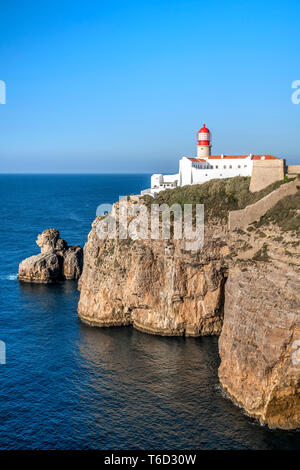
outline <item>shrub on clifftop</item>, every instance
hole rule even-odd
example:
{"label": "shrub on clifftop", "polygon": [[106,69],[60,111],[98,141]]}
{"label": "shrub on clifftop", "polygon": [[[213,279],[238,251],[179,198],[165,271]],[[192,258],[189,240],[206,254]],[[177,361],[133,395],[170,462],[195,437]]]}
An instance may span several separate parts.
{"label": "shrub on clifftop", "polygon": [[183,209],[184,204],[205,204],[205,218],[215,217],[219,219],[227,218],[228,212],[231,211],[245,208],[248,205],[256,202],[283,184],[292,180],[286,180],[278,181],[258,192],[254,193],[249,192],[250,181],[250,177],[233,177],[235,178],[217,179],[211,180],[203,184],[189,185],[172,189],[168,189],[160,192],[156,197],[144,196],[145,203],[149,207],[152,203],[159,204],[167,203],[170,206],[175,203],[179,203]]}

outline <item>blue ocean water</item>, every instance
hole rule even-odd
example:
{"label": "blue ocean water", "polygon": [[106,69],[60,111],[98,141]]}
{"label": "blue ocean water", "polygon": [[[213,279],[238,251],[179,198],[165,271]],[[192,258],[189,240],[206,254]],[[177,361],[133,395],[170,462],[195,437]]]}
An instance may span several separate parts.
{"label": "blue ocean water", "polygon": [[0,449],[279,449],[300,449],[300,433],[270,430],[250,419],[222,395],[218,387],[217,370],[218,363],[217,338],[170,338],[150,336],[128,328],[99,329],[86,326],[78,320],[76,309],[79,295],[75,282],[69,281],[55,286],[21,285],[16,278],[18,263],[26,257],[39,252],[35,242],[37,234],[50,227],[58,228],[69,244],[85,244],[98,204],[115,202],[119,196],[138,192],[149,185],[150,175],[0,175],[0,192],[1,196],[0,257],[1,302],[0,307],[0,339],[6,343],[8,363],[0,365]]}

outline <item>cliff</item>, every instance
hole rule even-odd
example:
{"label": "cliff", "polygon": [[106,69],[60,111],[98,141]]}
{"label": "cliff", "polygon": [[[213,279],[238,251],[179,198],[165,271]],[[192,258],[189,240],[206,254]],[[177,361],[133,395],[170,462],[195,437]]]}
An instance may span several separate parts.
{"label": "cliff", "polygon": [[36,243],[41,249],[41,253],[25,259],[19,264],[18,277],[19,281],[35,283],[45,283],[47,284],[56,282],[60,280],[69,279],[78,279],[82,271],[83,257],[82,249],[79,245],[68,246],[67,242],[60,238],[59,231],[55,229],[47,229],[41,234],[39,234]]}
{"label": "cliff", "polygon": [[78,310],[80,318],[90,324],[99,326],[130,325],[149,333],[164,335],[179,335],[196,336],[220,333],[223,319],[223,294],[226,271],[223,256],[223,245],[216,236],[215,242],[209,241],[205,244],[205,249],[196,255],[185,251],[182,243],[165,240],[148,241],[116,240],[99,240],[96,231],[97,218],[84,249],[85,263],[79,286],[81,292]]}
{"label": "cliff", "polygon": [[299,237],[300,219],[299,215],[300,203],[300,191],[294,196],[287,196],[270,209],[260,221],[249,226],[245,233],[241,230],[229,233],[229,249],[233,254],[229,264],[229,273],[225,291],[224,323],[219,341],[219,352],[221,360],[219,371],[219,379],[224,390],[233,401],[244,408],[247,414],[259,419],[261,423],[284,429],[292,429],[300,427],[300,270],[300,248]]}
{"label": "cliff", "polygon": [[[300,340],[299,260],[299,225],[300,193],[282,199],[259,220],[244,230],[228,228],[228,215],[231,210],[240,210],[257,201],[279,187],[279,183],[252,195],[249,190],[249,179],[235,178],[234,179],[213,181],[200,186],[187,187],[164,191],[154,200],[159,203],[205,203],[205,235],[203,247],[197,252],[187,251],[183,240],[163,240],[99,239],[96,226],[104,217],[99,217],[95,220],[84,249],[84,265],[82,275],[79,281],[80,295],[78,310],[80,318],[87,323],[96,326],[131,325],[145,332],[162,335],[184,335],[189,336],[220,335],[219,345],[221,362],[219,376],[222,387],[231,399],[245,409],[248,414],[271,426],[287,429],[300,427],[300,404],[299,399],[300,365],[291,359],[295,356],[295,341]],[[144,201],[148,208],[153,200],[145,197]],[[118,214],[118,203],[114,212]]]}

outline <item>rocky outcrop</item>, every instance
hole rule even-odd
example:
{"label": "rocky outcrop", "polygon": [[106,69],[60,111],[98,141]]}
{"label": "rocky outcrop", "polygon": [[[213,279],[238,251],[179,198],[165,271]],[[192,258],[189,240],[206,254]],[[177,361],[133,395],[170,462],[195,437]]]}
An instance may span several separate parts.
{"label": "rocky outcrop", "polygon": [[278,227],[270,228],[247,233],[231,234],[231,248],[240,249],[230,264],[228,279],[226,285],[224,322],[219,342],[219,350],[221,361],[219,377],[223,389],[234,402],[243,407],[247,414],[272,427],[291,429],[300,427],[300,360],[294,360],[300,345],[300,250],[297,235],[283,233],[279,236]]}
{"label": "rocky outcrop", "polygon": [[100,240],[97,235],[96,228],[99,218],[94,222],[84,249],[85,262],[79,286],[81,292],[78,310],[80,318],[91,325],[103,326],[132,325],[139,330],[160,335],[183,335],[190,336],[213,335],[220,333],[223,319],[223,296],[226,271],[223,256],[223,247],[217,232],[211,234],[211,240],[206,243],[204,248],[196,255],[184,250],[184,246],[180,241],[158,240],[144,240],[134,241],[129,238],[125,240]]}
{"label": "rocky outcrop", "polygon": [[82,271],[83,261],[83,252],[82,248],[78,245],[74,245],[69,247],[64,251],[63,256],[62,277],[69,280],[74,279],[79,279]]}
{"label": "rocky outcrop", "polygon": [[41,253],[30,257],[22,261],[19,266],[18,279],[22,281],[36,283],[52,283],[66,279],[78,279],[82,271],[83,257],[82,247],[78,246],[68,246],[67,242],[60,238],[58,229],[48,229],[38,236],[36,243],[41,249]]}
{"label": "rocky outcrop", "polygon": [[[80,294],[78,309],[80,318],[88,324],[98,326],[131,325],[145,332],[162,335],[184,335],[189,336],[220,335],[219,346],[221,362],[219,376],[222,387],[229,397],[251,416],[270,426],[285,429],[300,428],[300,357],[295,359],[297,354],[296,345],[300,350],[300,254],[299,231],[289,228],[294,225],[289,222],[287,230],[266,221],[265,216],[262,224],[253,224],[244,230],[240,228],[229,230],[227,224],[219,220],[207,219],[205,227],[205,244],[199,252],[186,251],[181,240],[163,240],[99,239],[96,228],[101,216],[95,220],[84,249],[84,268],[79,282]],[[296,224],[299,211],[296,206],[293,215]],[[281,210],[276,212],[276,205],[275,212],[281,221]]]}

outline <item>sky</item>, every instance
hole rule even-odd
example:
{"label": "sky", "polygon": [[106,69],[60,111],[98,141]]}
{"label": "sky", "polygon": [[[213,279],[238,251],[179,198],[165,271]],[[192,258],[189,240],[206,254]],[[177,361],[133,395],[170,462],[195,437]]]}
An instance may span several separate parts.
{"label": "sky", "polygon": [[286,158],[288,163],[300,163],[300,106],[292,103],[292,82],[300,79],[300,1],[224,1],[126,0],[122,1],[10,0],[1,3],[0,54],[0,79],[6,83],[6,104],[0,104],[0,173],[151,173],[178,172],[178,159],[184,156],[196,156],[196,134],[204,121],[212,132],[213,154],[271,154]]}

